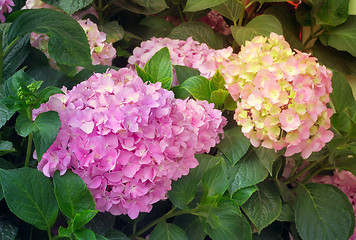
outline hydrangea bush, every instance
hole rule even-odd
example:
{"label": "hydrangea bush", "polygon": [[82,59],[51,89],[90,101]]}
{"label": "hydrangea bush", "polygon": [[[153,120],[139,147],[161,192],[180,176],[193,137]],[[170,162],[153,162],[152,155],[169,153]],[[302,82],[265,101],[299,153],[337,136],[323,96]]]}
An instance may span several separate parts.
{"label": "hydrangea bush", "polygon": [[0,41],[2,45],[0,58],[0,235],[7,239],[105,239],[246,240],[259,239],[346,240],[355,239],[356,145],[356,106],[352,88],[347,80],[356,74],[355,27],[353,1],[326,0],[321,3],[313,1],[184,0],[180,1],[54,0],[0,1]]}

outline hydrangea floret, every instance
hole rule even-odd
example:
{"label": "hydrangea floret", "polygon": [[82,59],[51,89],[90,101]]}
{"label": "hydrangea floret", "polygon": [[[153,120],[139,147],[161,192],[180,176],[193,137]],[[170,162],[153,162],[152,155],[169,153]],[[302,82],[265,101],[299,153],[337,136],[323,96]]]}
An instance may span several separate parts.
{"label": "hydrangea floret", "polygon": [[329,101],[329,95],[332,91],[331,82],[332,73],[324,66],[319,65],[316,58],[297,50],[293,51],[283,37],[271,32],[270,37],[257,36],[251,41],[246,42],[234,61],[227,62],[222,69],[228,89],[233,99],[238,102],[234,117],[238,124],[242,126],[242,131],[255,147],[260,145],[277,150],[286,149],[285,156],[290,156],[296,153],[300,153],[304,159],[309,157],[312,152],[320,151],[332,138],[333,134],[330,130],[330,118],[333,113],[332,109],[328,109],[326,105]]}
{"label": "hydrangea floret", "polygon": [[[172,64],[177,65],[185,66],[199,70],[201,75],[207,78],[211,78],[222,63],[230,61],[231,58],[235,58],[236,54],[233,53],[232,47],[217,50],[209,48],[205,43],[201,43],[194,41],[192,37],[190,37],[186,40],[181,40],[166,38],[156,38],[154,37],[149,40],[141,42],[140,47],[136,47],[133,51],[133,55],[128,59],[129,67],[134,68],[135,64],[142,68],[153,55],[163,47],[167,47],[170,53]],[[173,85],[178,85],[176,74],[174,73]]]}
{"label": "hydrangea floret", "polygon": [[101,211],[108,211],[115,215],[128,214],[131,219],[137,218],[139,212],[149,212],[155,202],[167,198],[166,194],[171,188],[171,182],[189,173],[189,169],[197,167],[198,163],[193,154],[207,152],[219,142],[226,120],[220,111],[213,108],[213,104],[203,101],[175,99],[172,91],[161,88],[161,83],[149,84],[143,82],[134,71],[127,68],[123,68],[118,71],[110,70],[103,74],[95,74],[86,81],[82,82],[69,91],[63,89],[64,94],[52,95],[49,101],[33,112],[34,117],[44,111],[53,110],[58,112],[61,120],[61,127],[55,141],[43,156],[37,168],[47,176],[52,176],[57,169],[63,175],[69,168],[84,180],[92,194],[96,203],[96,208]]}
{"label": "hydrangea floret", "polygon": [[11,0],[0,0],[0,20],[3,24],[5,22],[5,18],[4,13],[8,12],[9,14],[12,10],[11,6],[15,6],[14,2]]}

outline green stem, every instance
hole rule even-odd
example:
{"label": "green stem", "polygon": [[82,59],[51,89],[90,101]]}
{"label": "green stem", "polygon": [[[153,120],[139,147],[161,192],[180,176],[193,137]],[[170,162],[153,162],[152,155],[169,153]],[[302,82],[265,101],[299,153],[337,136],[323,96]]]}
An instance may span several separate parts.
{"label": "green stem", "polygon": [[[26,154],[25,165],[23,166],[28,167],[31,154],[33,137],[33,133],[30,133],[28,137],[27,151]],[[31,121],[32,121],[32,109],[29,109],[28,112],[28,116]]]}
{"label": "green stem", "polygon": [[177,6],[180,18],[180,19],[182,23],[185,22],[184,15],[183,17],[183,12],[181,8],[181,6],[178,2]]}
{"label": "green stem", "polygon": [[[312,172],[307,176],[305,178],[302,182],[303,184],[308,182],[311,179],[322,171],[330,164],[327,163],[329,162],[325,163],[314,171]],[[323,160],[325,159],[327,158],[323,158]]]}
{"label": "green stem", "polygon": [[24,167],[28,167],[29,166],[29,162],[31,154],[32,144],[33,137],[33,133],[30,133],[28,137],[28,142],[26,156],[25,163]]}
{"label": "green stem", "polygon": [[314,37],[310,35],[306,41],[305,40],[304,44],[305,49],[306,47],[314,38]]}
{"label": "green stem", "polygon": [[240,15],[239,17],[238,26],[242,26],[243,19],[246,7],[245,9],[245,0],[242,0],[241,3]]}
{"label": "green stem", "polygon": [[186,214],[192,213],[198,210],[197,208],[188,210],[182,210],[175,212],[176,207],[173,207],[168,213],[152,222],[142,229],[137,232],[136,234],[133,234],[128,238],[133,239],[147,231],[159,223],[173,217]]}
{"label": "green stem", "polygon": [[300,171],[296,174],[292,176],[285,181],[285,184],[288,184],[294,181],[299,177],[310,170],[324,160],[328,155],[327,155],[321,159],[310,164],[306,167]]}
{"label": "green stem", "polygon": [[52,237],[51,231],[49,228],[47,231],[49,240],[54,240],[53,235]]}
{"label": "green stem", "polygon": [[3,54],[4,59],[5,58],[12,47],[21,37],[20,35],[16,37],[7,47]]}
{"label": "green stem", "polygon": [[136,235],[137,223],[137,219],[134,220],[133,231],[133,235]]}
{"label": "green stem", "polygon": [[102,0],[98,0],[98,8],[99,22],[102,27],[103,24],[103,4]]}

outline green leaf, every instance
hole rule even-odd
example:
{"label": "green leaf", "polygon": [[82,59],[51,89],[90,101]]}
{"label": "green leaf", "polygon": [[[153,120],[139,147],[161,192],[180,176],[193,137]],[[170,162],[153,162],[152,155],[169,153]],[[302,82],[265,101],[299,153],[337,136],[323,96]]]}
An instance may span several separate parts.
{"label": "green leaf", "polygon": [[356,1],[354,0],[350,0],[349,5],[349,15],[356,15]]}
{"label": "green leaf", "polygon": [[116,229],[113,228],[109,230],[105,235],[105,237],[109,240],[129,240],[129,238],[123,233]]}
{"label": "green leaf", "polygon": [[182,229],[186,234],[188,238],[188,240],[203,240],[207,234],[204,231],[202,224],[199,219],[200,218],[191,214],[186,214],[184,215],[176,216],[173,223]]}
{"label": "green leaf", "polygon": [[55,173],[53,178],[54,186],[54,190],[56,198],[57,198],[58,204],[62,212],[68,217],[72,219],[76,216],[75,215],[85,210],[95,210],[95,204],[92,196],[90,192],[82,179],[77,175],[70,171],[67,171],[66,175],[60,176],[58,171]]}
{"label": "green leaf", "polygon": [[60,9],[64,11],[69,15],[71,15],[79,10],[89,5],[93,0],[43,0],[43,2],[47,3]]}
{"label": "green leaf", "polygon": [[158,82],[162,82],[162,87],[168,89],[170,89],[173,77],[173,72],[170,57],[169,51],[167,47],[164,47],[154,54],[152,58],[146,63],[144,67],[144,71],[150,75],[153,79],[152,83]]}
{"label": "green leaf", "polygon": [[98,212],[95,216],[85,227],[89,229],[90,229],[97,234],[103,235],[104,236],[106,232],[108,232],[114,226],[115,222],[115,216],[108,212]]}
{"label": "green leaf", "polygon": [[260,146],[260,147],[254,149],[255,152],[263,166],[267,169],[271,176],[272,176],[273,165],[275,161],[279,156],[278,152],[277,154],[273,149],[268,149]]}
{"label": "green leaf", "polygon": [[95,233],[89,229],[85,228],[82,228],[74,232],[74,235],[76,240],[88,240],[88,239],[92,240],[96,240]]}
{"label": "green leaf", "polygon": [[[7,161],[1,158],[0,159],[0,168],[3,169],[14,169],[17,167],[12,163]],[[3,191],[1,186],[1,182],[0,184],[0,201],[4,198]]]}
{"label": "green leaf", "polygon": [[5,81],[4,86],[4,92],[6,97],[12,96],[17,98],[17,93],[20,88],[20,87],[25,88],[32,83],[36,81],[22,70],[19,70],[19,71]]}
{"label": "green leaf", "polygon": [[13,75],[25,60],[30,53],[30,41],[29,34],[28,36],[27,34],[23,37],[17,42],[14,45],[5,57],[3,61],[3,79],[6,79]]}
{"label": "green leaf", "polygon": [[349,233],[347,239],[348,239],[352,236],[354,232],[355,220],[355,214],[353,209],[353,205],[349,203],[351,202],[350,201],[348,197],[342,190],[337,187],[333,185],[327,185],[334,189],[341,197],[342,197],[344,201],[347,206],[347,211],[349,214],[351,218],[351,225],[349,231]]}
{"label": "green leaf", "polygon": [[338,50],[342,51],[346,51],[348,52],[355,57],[356,57],[356,16],[350,16],[345,23],[329,31],[325,31],[319,38],[322,43],[326,46],[330,46],[337,49]]}
{"label": "green leaf", "polygon": [[180,86],[183,88],[187,90],[195,99],[200,100],[206,100],[210,102],[210,98],[211,92],[210,83],[208,79],[202,76],[194,76],[189,78]]}
{"label": "green leaf", "polygon": [[[73,19],[69,16],[65,14],[52,9],[31,9],[23,13],[15,19],[10,28],[8,34],[9,43],[12,41],[18,36],[28,32],[45,33],[50,37],[48,47],[50,56],[57,62],[62,64],[78,66],[87,66],[91,65],[91,56],[88,41],[85,32],[78,22]],[[57,21],[53,21],[54,18]]]}
{"label": "green leaf", "polygon": [[10,221],[10,219],[8,219],[0,218],[0,239],[3,240],[15,240],[16,237],[18,233],[18,227],[14,225]]}
{"label": "green leaf", "polygon": [[353,95],[352,89],[348,82],[342,74],[336,71],[333,71],[332,84],[333,91],[330,95],[330,98],[335,108],[338,113],[341,113],[345,108],[353,105],[355,101],[355,99]]}
{"label": "green leaf", "polygon": [[210,80],[211,88],[213,90],[220,90],[218,89],[226,90],[225,85],[225,80],[222,74],[221,75],[221,70],[220,72],[219,68]]}
{"label": "green leaf", "polygon": [[186,7],[185,5],[184,11],[187,12],[195,12],[209,8],[211,8],[225,2],[227,0],[187,0]]}
{"label": "green leaf", "polygon": [[36,150],[37,160],[40,161],[43,155],[48,149],[52,144],[56,138],[61,124],[59,116],[57,112],[53,111],[47,111],[49,112],[44,112],[40,114],[36,117],[35,121],[33,123],[25,114],[20,114],[16,121],[15,129],[20,136],[25,137],[32,133],[33,133],[33,138]]}
{"label": "green leaf", "polygon": [[350,158],[343,161],[339,166],[338,164],[338,168],[340,168],[344,170],[346,170],[350,172],[354,175],[356,176],[356,159],[354,158]]}
{"label": "green leaf", "polygon": [[58,230],[58,235],[62,237],[66,237],[71,238],[72,236],[72,231],[70,229],[62,227],[61,225]]}
{"label": "green leaf", "polygon": [[313,24],[312,13],[312,6],[309,5],[302,2],[298,7],[295,12],[296,18],[299,24],[303,26],[310,26]]}
{"label": "green leaf", "polygon": [[221,157],[212,156],[207,154],[195,154],[195,158],[198,160],[199,164],[196,168],[192,169],[191,169],[189,174],[196,183],[197,185],[199,182],[203,178],[203,174],[208,170],[215,166],[224,159]]}
{"label": "green leaf", "polygon": [[328,67],[341,72],[344,74],[349,75],[356,75],[356,57],[353,56],[347,52],[343,51],[338,51],[334,48],[325,46],[320,43],[320,41],[317,41],[314,45],[312,49],[313,55],[318,58],[318,61]]}
{"label": "green leaf", "polygon": [[183,209],[187,209],[189,208],[188,204],[193,200],[195,196],[197,191],[197,187],[198,183],[202,180],[204,174],[212,168],[214,168],[217,164],[223,160],[221,157],[217,157],[205,154],[196,154],[195,157],[199,161],[199,165],[195,168],[191,170],[189,174],[183,177],[172,183],[172,190],[168,192],[169,199],[171,200],[173,204],[179,208]]}
{"label": "green leaf", "polygon": [[295,217],[294,214],[293,207],[292,209],[291,204],[286,203],[282,202],[282,210],[280,215],[277,220],[283,222],[294,222]]}
{"label": "green leaf", "polygon": [[16,132],[22,137],[26,137],[35,130],[33,128],[33,123],[31,119],[30,120],[26,114],[20,114],[17,118],[16,120],[15,127]]}
{"label": "green leaf", "polygon": [[106,42],[110,43],[114,43],[124,38],[125,31],[123,27],[119,25],[117,21],[112,21],[107,23],[102,26],[102,30],[106,35]]}
{"label": "green leaf", "polygon": [[230,169],[229,190],[230,194],[234,194],[237,190],[254,185],[264,180],[268,176],[268,172],[264,166],[263,166],[254,152],[251,152],[249,155],[242,159],[234,166]]}
{"label": "green leaf", "polygon": [[12,143],[8,141],[6,141],[0,140],[0,156],[4,155],[11,152],[13,152],[16,150],[13,147]]}
{"label": "green leaf", "polygon": [[243,240],[252,239],[252,234],[250,225],[244,216],[239,213],[234,207],[228,206],[223,206],[225,207],[220,207],[212,209],[211,212],[219,217],[220,222],[218,227],[213,228],[205,221],[203,221],[201,217],[205,232],[214,240],[230,239],[239,240]]}
{"label": "green leaf", "polygon": [[348,17],[348,14],[349,0],[324,0],[322,5],[320,9],[319,8],[315,15],[314,16],[316,20],[316,24],[322,25],[335,26],[339,25],[345,22]]}
{"label": "green leaf", "polygon": [[222,106],[224,103],[226,99],[229,94],[230,93],[226,90],[220,89],[218,90],[214,90],[211,94],[210,98],[211,102],[215,104],[217,106]]}
{"label": "green leaf", "polygon": [[45,88],[48,87],[57,87],[61,88],[61,87],[65,86],[69,89],[71,89],[76,83],[74,79],[70,78],[63,73],[52,68],[44,66],[37,66],[28,70],[26,73],[37,81],[41,81],[43,82],[41,86],[40,90]]}
{"label": "green leaf", "polygon": [[231,28],[232,34],[236,42],[241,46],[246,43],[245,42],[245,41],[249,41],[251,40],[256,36],[262,35],[263,36],[269,37],[270,33],[273,32],[277,34],[282,35],[283,33],[282,25],[281,24],[277,18],[271,15],[261,15],[254,18],[244,26],[232,26]]}
{"label": "green leaf", "polygon": [[236,204],[240,206],[246,202],[251,196],[252,194],[258,190],[257,186],[255,185],[247,187],[237,190],[233,195],[232,193],[232,198],[236,203]]}
{"label": "green leaf", "polygon": [[0,102],[0,128],[2,128],[9,119],[14,115],[15,111],[9,109],[4,105]]}
{"label": "green leaf", "polygon": [[80,229],[92,219],[98,212],[98,210],[83,210],[78,213],[77,212],[74,218],[72,223],[73,227],[73,229]]}
{"label": "green leaf", "polygon": [[44,103],[48,101],[50,96],[54,95],[55,94],[64,94],[61,89],[60,89],[56,87],[50,87],[52,86],[48,87],[47,87],[40,91],[40,93],[38,95],[38,102],[40,103]]}
{"label": "green leaf", "polygon": [[295,205],[296,225],[300,236],[304,239],[317,239],[324,240],[347,239],[349,234],[350,228],[354,220],[354,216],[350,216],[349,211],[351,203],[346,203],[343,197],[332,187],[326,184],[309,183],[305,185],[300,185],[297,189],[297,196]]}
{"label": "green leaf", "polygon": [[155,14],[162,11],[167,8],[168,8],[168,6],[165,1],[166,0],[113,0],[112,3],[118,6],[135,13],[144,14],[148,14],[150,15]]}
{"label": "green leaf", "polygon": [[[144,33],[143,38],[145,39],[149,39],[153,37],[167,37],[175,26],[171,23],[165,20],[164,18],[156,16],[149,16],[147,17],[142,19],[139,23],[140,26],[144,26]],[[139,35],[142,36],[142,35],[143,34]]]}
{"label": "green leaf", "polygon": [[197,184],[196,182],[190,174],[189,174],[185,176],[184,176],[177,181],[172,182],[172,189],[168,193],[169,200],[176,206],[181,209],[189,209],[188,205],[194,198],[197,191]]}
{"label": "green leaf", "polygon": [[29,223],[42,230],[50,230],[54,223],[55,223],[58,212],[58,206],[54,195],[52,182],[40,172],[35,169],[25,168],[19,168],[21,169],[7,170],[0,170],[1,176],[1,183],[6,202],[12,213],[13,213],[18,217],[28,223]]}
{"label": "green leaf", "polygon": [[59,68],[59,70],[65,74],[67,76],[72,78],[73,77],[77,74],[78,70],[76,66],[71,65],[67,65],[59,63],[56,63]]}
{"label": "green leaf", "polygon": [[232,95],[228,95],[225,101],[224,105],[225,109],[231,111],[235,111],[237,107],[237,104],[231,96]]}
{"label": "green leaf", "polygon": [[179,86],[175,86],[170,89],[172,92],[173,90],[174,95],[176,99],[183,99],[183,100],[191,96],[191,94],[183,88],[182,87],[178,85]]}
{"label": "green leaf", "polygon": [[206,203],[213,202],[220,199],[228,187],[228,180],[224,172],[223,167],[223,161],[219,161],[221,162],[209,169],[203,174],[202,182],[203,190],[203,197],[201,201],[202,203]]}
{"label": "green leaf", "polygon": [[228,159],[233,165],[237,163],[246,153],[248,150],[250,146],[250,142],[243,134],[240,127],[235,127],[224,132],[224,137],[217,146],[219,149]]}
{"label": "green leaf", "polygon": [[138,75],[142,80],[144,82],[151,82],[151,83],[155,82],[152,76],[146,72],[146,71],[141,68],[136,64],[135,63],[135,68]]}
{"label": "green leaf", "polygon": [[212,8],[212,9],[220,14],[225,17],[232,21],[232,22],[236,24],[239,19],[241,11],[241,6],[242,8],[241,2],[239,2],[235,0],[226,0],[223,3]]}
{"label": "green leaf", "polygon": [[177,65],[173,65],[174,68],[176,73],[177,79],[179,84],[181,84],[186,80],[191,77],[200,75],[200,74],[199,70],[185,66]]}
{"label": "green leaf", "polygon": [[200,42],[201,43],[205,43],[210,47],[216,49],[220,49],[224,47],[224,42],[222,37],[214,32],[211,27],[203,23],[199,22],[187,22],[179,25],[174,28],[168,37],[172,39],[178,39],[185,40],[189,37],[191,37],[196,41]]}
{"label": "green leaf", "polygon": [[162,222],[155,227],[151,234],[149,238],[149,240],[163,240],[161,239],[170,240],[184,240],[188,239],[187,235],[185,233],[182,229],[175,225],[170,223]]}
{"label": "green leaf", "polygon": [[273,183],[269,182],[264,182],[258,185],[258,190],[241,206],[243,210],[254,225],[255,225],[259,232],[270,224],[278,218],[281,213],[282,207],[282,202],[278,192],[274,187]]}

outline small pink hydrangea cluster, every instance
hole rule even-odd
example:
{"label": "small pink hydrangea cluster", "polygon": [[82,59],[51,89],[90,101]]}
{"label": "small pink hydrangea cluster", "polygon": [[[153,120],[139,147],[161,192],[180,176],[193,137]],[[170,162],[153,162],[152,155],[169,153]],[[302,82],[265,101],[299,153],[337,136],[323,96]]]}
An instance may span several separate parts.
{"label": "small pink hydrangea cluster", "polygon": [[112,43],[108,43],[104,41],[106,41],[106,35],[104,32],[100,32],[98,29],[97,25],[88,19],[84,20],[80,20],[78,21],[84,30],[88,38],[89,42],[92,60],[92,64],[95,65],[101,64],[104,65],[112,65],[112,61],[114,57],[115,59],[116,54],[116,50],[112,45]]}
{"label": "small pink hydrangea cluster", "polygon": [[0,20],[3,24],[5,22],[5,18],[4,13],[8,12],[9,14],[12,10],[11,6],[15,6],[13,1],[11,0],[0,0]]}
{"label": "small pink hydrangea cluster", "polygon": [[[317,176],[312,179],[312,182],[317,183],[327,184],[331,184],[334,185],[342,190],[348,197],[350,201],[353,206],[353,208],[356,218],[356,176],[354,176],[351,172],[347,171],[336,171],[335,170],[334,175],[330,176],[331,175],[321,176]],[[348,239],[350,240],[356,240],[356,225],[355,227],[354,234]]]}
{"label": "small pink hydrangea cluster", "polygon": [[21,9],[33,9],[48,8],[55,9],[55,7],[51,5],[47,4],[40,0],[27,0],[24,7]]}
{"label": "small pink hydrangea cluster", "polygon": [[[222,63],[230,61],[230,58],[236,55],[231,47],[218,50],[209,48],[206,44],[195,41],[190,36],[186,41],[167,38],[157,38],[153,37],[152,39],[142,42],[140,47],[136,47],[133,51],[133,55],[128,59],[129,67],[133,68],[135,64],[142,68],[153,55],[162,48],[167,47],[170,53],[171,59],[173,65],[180,65],[190,67],[199,70],[202,76],[207,78],[211,78]],[[175,73],[174,76],[173,85],[179,85]]]}
{"label": "small pink hydrangea cluster", "polygon": [[229,62],[221,69],[225,78],[229,92],[237,103],[237,107],[234,117],[238,124],[242,126],[242,131],[250,140],[253,145],[257,147],[260,143],[263,147],[279,150],[286,148],[285,156],[290,156],[296,153],[300,153],[304,159],[309,157],[312,152],[320,151],[332,138],[334,134],[329,130],[331,114],[334,112],[325,105],[329,102],[329,95],[332,91],[331,82],[332,73],[324,66],[319,65],[316,58],[312,57],[308,54],[297,51],[294,53],[283,37],[272,33],[269,38],[259,36],[248,42],[241,49],[236,60]]}
{"label": "small pink hydrangea cluster", "polygon": [[137,218],[139,212],[150,212],[153,203],[166,198],[167,191],[171,189],[171,181],[176,180],[198,165],[198,161],[194,158],[195,153],[207,152],[220,141],[226,121],[219,110],[213,109],[213,104],[203,101],[175,99],[173,92],[161,88],[161,83],[149,84],[144,83],[135,72],[127,68],[123,68],[118,71],[112,69],[104,74],[95,74],[86,81],[79,84],[70,91],[62,90],[66,93],[51,96],[49,101],[33,112],[35,116],[44,111],[53,110],[58,112],[61,120],[61,126],[56,140],[43,156],[38,166],[39,170],[49,177],[58,169],[62,175],[70,168],[84,180],[92,194],[96,203],[96,208],[101,211],[108,211],[115,215],[128,214],[131,219]]}
{"label": "small pink hydrangea cluster", "polygon": [[[94,11],[92,7],[87,10],[73,15],[73,18],[77,20],[87,35],[90,47],[90,51],[93,65],[112,65],[112,61],[116,56],[116,49],[112,45],[112,43],[106,43],[106,34],[99,31],[97,25],[88,19],[84,20],[80,20],[79,17],[88,14],[96,15],[95,9]],[[54,68],[58,68],[54,60],[50,56],[48,51],[48,47],[49,37],[45,34],[31,33],[30,43],[34,47],[44,52],[47,57],[49,61],[50,66]],[[32,9],[45,8],[58,9],[54,7],[39,0],[27,0],[25,5],[22,9]]]}

